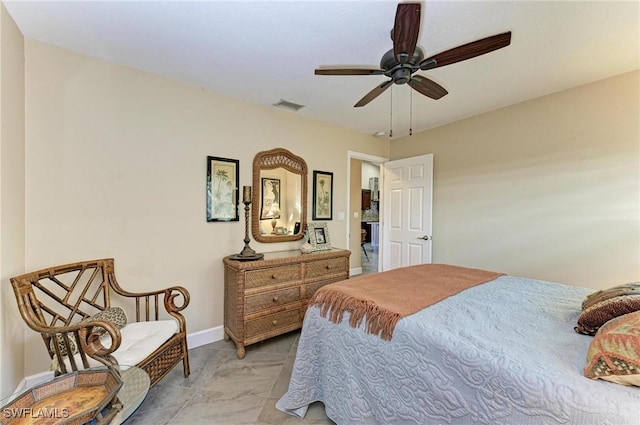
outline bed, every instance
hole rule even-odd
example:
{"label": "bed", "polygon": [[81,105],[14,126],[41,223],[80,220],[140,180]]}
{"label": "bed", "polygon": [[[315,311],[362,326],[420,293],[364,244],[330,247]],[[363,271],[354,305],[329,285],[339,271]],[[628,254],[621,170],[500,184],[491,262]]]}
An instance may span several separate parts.
{"label": "bed", "polygon": [[[492,424],[527,425],[531,424],[640,425],[640,388],[587,378],[583,375],[588,347],[593,338],[574,331],[583,299],[593,290],[519,277],[504,275],[459,292],[398,320],[389,340],[367,330],[367,319],[350,323],[350,312],[343,312],[338,324],[318,305],[310,305],[305,316],[288,391],[276,403],[277,409],[302,418],[311,402],[324,402],[326,415],[338,424]],[[366,286],[368,276],[361,276],[348,281]],[[384,272],[389,285],[394,285],[394,271]]]}

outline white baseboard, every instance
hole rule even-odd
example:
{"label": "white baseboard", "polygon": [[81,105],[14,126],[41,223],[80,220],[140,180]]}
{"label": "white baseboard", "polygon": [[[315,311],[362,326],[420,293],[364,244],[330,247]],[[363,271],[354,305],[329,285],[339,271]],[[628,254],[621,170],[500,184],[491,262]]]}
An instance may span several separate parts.
{"label": "white baseboard", "polygon": [[359,267],[355,268],[351,268],[349,271],[349,277],[362,274],[362,267]]}
{"label": "white baseboard", "polygon": [[224,327],[225,326],[221,325],[216,327],[207,329],[200,331],[195,332],[187,335],[187,345],[189,349],[195,348],[211,343],[222,340],[224,337]]}

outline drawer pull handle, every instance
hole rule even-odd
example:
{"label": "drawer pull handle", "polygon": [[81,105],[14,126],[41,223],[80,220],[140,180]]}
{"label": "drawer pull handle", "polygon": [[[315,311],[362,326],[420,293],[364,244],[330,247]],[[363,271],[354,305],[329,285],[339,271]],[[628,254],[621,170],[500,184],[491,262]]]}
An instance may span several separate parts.
{"label": "drawer pull handle", "polygon": [[332,266],[331,265],[327,265],[326,268],[327,269],[331,269]]}
{"label": "drawer pull handle", "polygon": [[270,277],[273,279],[277,279],[277,278],[276,274],[274,274]]}
{"label": "drawer pull handle", "polygon": [[273,320],[272,323],[273,326],[275,326],[279,323],[278,322],[277,320]]}
{"label": "drawer pull handle", "polygon": [[277,297],[279,296],[274,296],[272,300],[274,301],[272,302],[277,302],[279,298]]}

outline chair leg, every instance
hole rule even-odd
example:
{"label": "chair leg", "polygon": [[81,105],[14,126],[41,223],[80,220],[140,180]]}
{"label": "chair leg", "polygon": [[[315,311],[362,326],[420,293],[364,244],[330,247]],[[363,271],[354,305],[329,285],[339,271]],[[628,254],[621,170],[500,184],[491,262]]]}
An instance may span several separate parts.
{"label": "chair leg", "polygon": [[190,369],[188,356],[185,356],[183,359],[183,365],[184,377],[187,378],[190,374]]}
{"label": "chair leg", "polygon": [[190,374],[189,354],[188,351],[186,344],[186,340],[185,339],[183,348],[185,355],[184,353],[183,362],[183,367],[184,377],[187,378]]}
{"label": "chair leg", "polygon": [[361,244],[361,246],[367,260],[368,262],[369,260],[368,255],[364,246],[364,244]]}

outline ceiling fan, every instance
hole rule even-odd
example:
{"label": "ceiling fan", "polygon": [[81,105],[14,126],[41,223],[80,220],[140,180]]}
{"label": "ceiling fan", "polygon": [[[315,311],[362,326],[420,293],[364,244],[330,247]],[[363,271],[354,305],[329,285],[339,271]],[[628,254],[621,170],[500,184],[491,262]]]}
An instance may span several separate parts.
{"label": "ceiling fan", "polygon": [[429,70],[476,57],[510,45],[511,31],[477,40],[442,52],[425,59],[424,51],[417,43],[419,33],[421,16],[421,3],[400,3],[397,7],[394,26],[391,32],[393,48],[384,54],[380,62],[380,68],[319,68],[315,70],[315,75],[335,75],[340,76],[363,75],[385,75],[391,79],[376,87],[356,103],[354,107],[361,107],[369,103],[381,94],[393,84],[407,84],[420,93],[432,99],[439,99],[447,94],[447,90],[437,83],[421,75],[413,74],[419,70]]}

